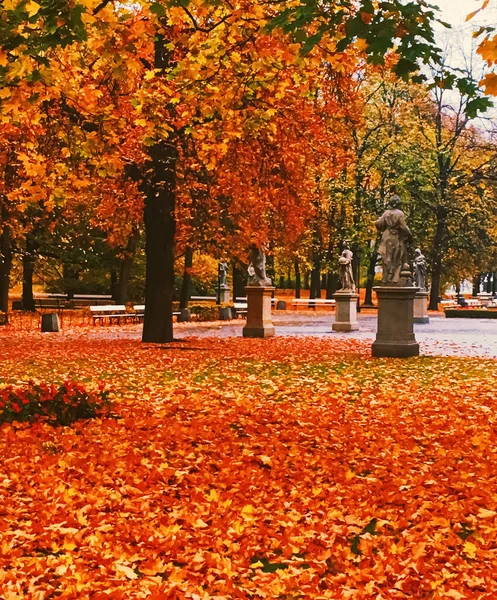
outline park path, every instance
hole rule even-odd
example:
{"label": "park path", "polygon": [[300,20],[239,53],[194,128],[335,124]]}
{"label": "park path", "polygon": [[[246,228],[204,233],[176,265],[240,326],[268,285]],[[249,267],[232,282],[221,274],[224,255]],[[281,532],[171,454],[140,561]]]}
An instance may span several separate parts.
{"label": "park path", "polygon": [[[439,313],[430,313],[430,324],[415,324],[415,336],[420,345],[421,354],[428,355],[457,356],[478,356],[497,359],[497,319],[447,319]],[[359,330],[348,333],[333,332],[331,328],[335,315],[327,311],[319,311],[315,313],[310,311],[274,313],[273,318],[277,336],[296,337],[304,336],[359,339],[374,342],[376,328],[376,314],[370,312],[358,314]],[[202,323],[183,323],[175,325],[175,338],[180,339],[195,337],[219,337],[223,338],[242,337],[242,331],[245,320]],[[72,330],[65,330],[62,337],[75,337],[89,339],[140,339],[142,325],[121,325],[123,326],[87,327],[84,331]],[[39,334],[57,336],[60,334]]]}

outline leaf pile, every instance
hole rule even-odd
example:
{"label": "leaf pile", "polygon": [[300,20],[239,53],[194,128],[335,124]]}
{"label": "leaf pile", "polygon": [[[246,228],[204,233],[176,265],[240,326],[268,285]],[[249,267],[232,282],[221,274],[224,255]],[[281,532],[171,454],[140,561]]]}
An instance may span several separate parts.
{"label": "leaf pile", "polygon": [[35,378],[59,382],[70,376],[84,382],[102,380],[115,388],[117,419],[96,419],[57,429],[44,424],[4,424],[0,429],[0,588],[4,599],[92,598],[207,599],[446,598],[491,599],[497,593],[497,518],[495,361],[471,358],[371,359],[369,346],[356,340],[276,338],[270,340],[192,339],[168,347],[144,346],[132,341],[74,341],[7,335],[0,349],[0,385]]}

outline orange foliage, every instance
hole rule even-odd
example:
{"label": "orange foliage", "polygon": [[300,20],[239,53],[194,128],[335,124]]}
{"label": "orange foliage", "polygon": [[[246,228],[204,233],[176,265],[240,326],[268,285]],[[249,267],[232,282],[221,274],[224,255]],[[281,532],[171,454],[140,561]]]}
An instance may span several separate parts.
{"label": "orange foliage", "polygon": [[114,411],[118,417],[76,423],[71,428],[53,428],[45,424],[1,426],[0,587],[3,599],[94,598],[208,599],[255,598],[493,598],[496,593],[497,486],[494,475],[495,422],[495,363],[489,360],[429,358],[407,360],[401,370],[396,360],[371,360],[368,344],[351,340],[273,338],[269,340],[190,339],[171,347],[144,346],[137,342],[71,337],[43,338],[38,334],[4,334],[0,348],[0,372],[5,385],[34,377],[56,382],[68,376],[104,380],[115,387]]}

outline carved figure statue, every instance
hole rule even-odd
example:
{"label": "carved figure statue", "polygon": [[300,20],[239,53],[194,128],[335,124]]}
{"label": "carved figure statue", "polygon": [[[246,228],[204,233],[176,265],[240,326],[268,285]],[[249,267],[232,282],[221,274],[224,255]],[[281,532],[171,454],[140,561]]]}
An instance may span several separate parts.
{"label": "carved figure statue", "polygon": [[355,293],[355,284],[353,275],[352,264],[353,254],[348,245],[346,243],[339,259],[339,275],[340,281],[342,286],[340,291],[346,291]]}
{"label": "carved figure statue", "polygon": [[219,271],[219,278],[220,286],[222,287],[226,287],[228,286],[227,281],[228,263],[224,260],[220,262],[219,263],[218,267]]}
{"label": "carved figure statue", "polygon": [[266,262],[265,255],[262,249],[253,244],[252,243],[249,250],[248,259],[250,263],[248,269],[248,286],[259,286],[263,287],[267,286],[271,286],[271,279],[268,278],[266,274]]}
{"label": "carved figure statue", "polygon": [[378,251],[381,257],[383,273],[382,284],[398,284],[401,272],[407,262],[407,242],[412,240],[412,235],[406,223],[406,216],[400,208],[400,198],[395,195],[390,200],[389,207],[376,222],[376,227],[382,234],[381,240]]}
{"label": "carved figure statue", "polygon": [[414,283],[415,287],[419,287],[421,292],[426,291],[426,277],[427,265],[426,260],[419,248],[415,250],[415,256],[413,262],[414,279]]}

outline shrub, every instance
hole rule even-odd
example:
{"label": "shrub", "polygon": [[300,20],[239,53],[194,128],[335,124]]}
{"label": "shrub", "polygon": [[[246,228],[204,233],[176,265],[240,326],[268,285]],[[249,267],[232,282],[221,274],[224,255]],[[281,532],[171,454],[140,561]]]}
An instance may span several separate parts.
{"label": "shrub", "polygon": [[109,392],[105,390],[105,384],[99,384],[99,390],[87,391],[82,385],[71,381],[66,381],[60,386],[31,382],[24,386],[16,388],[9,386],[0,389],[0,423],[17,421],[32,422],[45,417],[52,425],[69,425],[80,419],[90,419],[108,414],[110,409]]}

